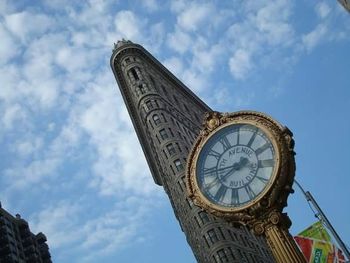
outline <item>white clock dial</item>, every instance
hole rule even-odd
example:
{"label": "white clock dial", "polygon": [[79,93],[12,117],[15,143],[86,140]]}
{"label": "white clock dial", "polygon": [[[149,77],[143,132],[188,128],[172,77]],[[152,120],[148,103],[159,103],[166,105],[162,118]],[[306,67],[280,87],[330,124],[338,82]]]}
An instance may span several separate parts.
{"label": "white clock dial", "polygon": [[199,188],[203,195],[211,202],[217,205],[230,208],[239,207],[244,205],[258,198],[268,185],[274,172],[275,166],[275,149],[270,139],[262,129],[250,124],[231,124],[221,129],[211,136],[202,147],[197,160],[197,168],[196,175]]}

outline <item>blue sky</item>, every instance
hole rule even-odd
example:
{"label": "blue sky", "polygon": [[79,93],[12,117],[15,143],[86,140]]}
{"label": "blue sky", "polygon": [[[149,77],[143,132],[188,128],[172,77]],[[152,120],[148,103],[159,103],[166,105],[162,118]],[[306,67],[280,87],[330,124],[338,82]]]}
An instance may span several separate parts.
{"label": "blue sky", "polygon": [[[54,262],[66,263],[77,262],[164,262],[164,257],[168,256],[167,262],[195,262],[163,190],[154,184],[131,124],[109,64],[113,43],[124,37],[143,45],[213,109],[226,112],[247,109],[266,112],[294,131],[297,168],[296,177],[306,190],[310,190],[344,241],[350,245],[349,211],[350,159],[350,85],[350,15],[335,1],[280,0],[232,1],[135,0],[123,1],[102,0],[76,1],[64,0],[20,1],[0,0],[0,165],[0,199],[4,207],[13,214],[20,213],[29,223],[34,232],[42,231],[46,234]],[[287,210],[293,222],[291,231],[294,235],[313,223],[315,219],[300,191],[296,188],[296,193],[290,197]]]}

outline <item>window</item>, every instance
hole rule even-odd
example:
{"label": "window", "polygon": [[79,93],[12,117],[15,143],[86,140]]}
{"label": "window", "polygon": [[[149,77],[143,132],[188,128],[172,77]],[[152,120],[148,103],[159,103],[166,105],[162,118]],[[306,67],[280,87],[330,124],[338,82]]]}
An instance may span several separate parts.
{"label": "window", "polygon": [[147,100],[146,105],[149,111],[150,110],[154,107],[153,106],[152,101],[148,101]]}
{"label": "window", "polygon": [[212,244],[218,241],[218,238],[214,229],[212,229],[208,231],[207,234],[208,242],[209,240],[211,244]]}
{"label": "window", "polygon": [[130,58],[129,57],[125,59],[125,63],[129,63],[130,62]]}
{"label": "window", "polygon": [[204,224],[208,222],[209,222],[209,218],[207,214],[203,211],[200,211],[202,212],[198,212],[200,213],[198,214],[202,224]]}
{"label": "window", "polygon": [[217,251],[217,262],[221,263],[224,262],[229,262],[229,258],[228,258],[224,249],[221,249]]}
{"label": "window", "polygon": [[139,77],[137,73],[136,68],[131,68],[129,72],[131,72],[132,75],[135,80],[139,80]]}
{"label": "window", "polygon": [[158,136],[156,134],[156,138],[159,144],[161,143]]}
{"label": "window", "polygon": [[161,138],[164,140],[168,138],[168,135],[165,129],[163,129],[159,131]]}
{"label": "window", "polygon": [[140,84],[137,89],[137,95],[139,95],[139,96],[145,93],[146,91],[145,87],[141,84]]}
{"label": "window", "polygon": [[219,232],[224,240],[226,239],[222,229],[221,227],[218,227]]}
{"label": "window", "polygon": [[157,125],[160,123],[161,123],[161,121],[158,115],[156,114],[154,114],[152,118],[156,126]]}
{"label": "window", "polygon": [[177,170],[178,171],[182,171],[184,167],[183,166],[180,160],[178,159],[174,161],[175,166]]}
{"label": "window", "polygon": [[166,147],[170,156],[176,153],[176,151],[172,143],[171,143],[166,146]]}

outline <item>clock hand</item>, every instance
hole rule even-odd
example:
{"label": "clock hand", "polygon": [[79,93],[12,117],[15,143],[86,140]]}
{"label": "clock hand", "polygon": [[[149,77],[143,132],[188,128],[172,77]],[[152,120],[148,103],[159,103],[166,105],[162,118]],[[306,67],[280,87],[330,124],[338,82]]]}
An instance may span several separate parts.
{"label": "clock hand", "polygon": [[232,166],[232,169],[231,169],[225,174],[221,177],[222,180],[226,180],[226,178],[234,172],[240,169],[240,165],[238,161],[236,164],[235,162]]}
{"label": "clock hand", "polygon": [[239,161],[240,162],[235,163],[232,165],[232,169],[220,178],[223,180],[226,180],[227,177],[236,171],[241,169],[242,167],[246,166],[249,162],[248,158],[242,157],[241,157]]}

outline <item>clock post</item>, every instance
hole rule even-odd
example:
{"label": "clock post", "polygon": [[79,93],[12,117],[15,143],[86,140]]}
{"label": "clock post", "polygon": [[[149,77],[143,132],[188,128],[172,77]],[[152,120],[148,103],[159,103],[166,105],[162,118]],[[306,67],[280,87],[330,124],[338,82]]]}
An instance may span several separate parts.
{"label": "clock post", "polygon": [[264,236],[275,258],[278,263],[306,263],[305,259],[288,230],[291,225],[289,217],[282,212],[287,203],[287,199],[292,190],[293,179],[295,175],[294,144],[291,131],[267,115],[262,113],[251,111],[242,111],[233,113],[210,112],[206,114],[204,126],[188,157],[186,180],[188,194],[195,204],[212,214],[233,223],[240,223],[250,228],[253,233]]}

